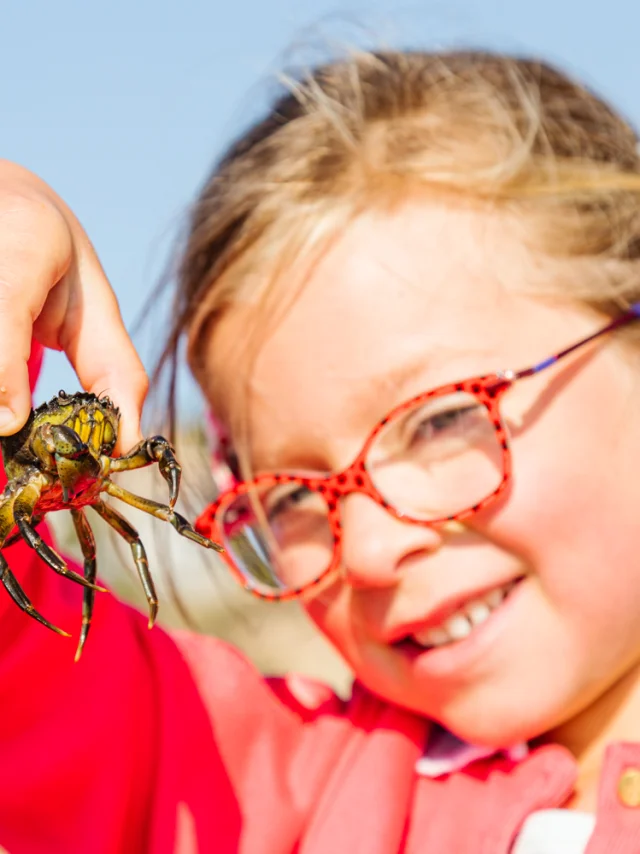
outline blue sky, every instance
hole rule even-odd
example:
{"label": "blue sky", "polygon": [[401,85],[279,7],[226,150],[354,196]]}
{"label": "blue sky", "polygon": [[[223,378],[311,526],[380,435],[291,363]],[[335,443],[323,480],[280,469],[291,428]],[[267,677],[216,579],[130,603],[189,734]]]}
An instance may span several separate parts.
{"label": "blue sky", "polygon": [[[33,169],[52,185],[73,208],[87,230],[118,295],[127,326],[132,327],[169,256],[172,241],[186,207],[217,154],[264,107],[275,72],[290,60],[318,56],[319,48],[353,44],[420,47],[458,44],[495,47],[542,56],[566,67],[611,99],[636,125],[640,125],[640,4],[633,0],[610,0],[605,4],[571,0],[444,0],[409,4],[401,2],[346,3],[339,0],[236,0],[228,3],[187,0],[112,0],[107,4],[65,0],[0,0],[2,43],[0,54],[0,154]],[[37,399],[48,397],[60,388],[75,389],[78,382],[59,354],[48,358]],[[150,366],[162,329],[148,325],[135,339],[146,365]],[[198,411],[196,389],[186,383],[182,402],[189,411]]]}

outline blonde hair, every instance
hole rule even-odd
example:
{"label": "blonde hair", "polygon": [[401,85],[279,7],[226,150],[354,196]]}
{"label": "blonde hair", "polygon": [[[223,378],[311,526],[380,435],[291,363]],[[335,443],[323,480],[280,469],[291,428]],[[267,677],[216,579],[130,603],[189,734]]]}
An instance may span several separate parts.
{"label": "blonde hair", "polygon": [[266,116],[232,145],[206,182],[191,213],[186,241],[181,253],[171,331],[158,369],[170,363],[173,389],[179,344],[188,334],[190,364],[198,374],[202,339],[224,309],[265,279],[264,271],[274,271],[279,259],[289,258],[330,235],[368,206],[396,202],[412,188],[453,195],[469,203],[503,206],[534,219],[536,227],[530,230],[543,251],[597,262],[575,296],[611,313],[640,298],[640,277],[635,274],[640,251],[640,164],[636,134],[624,120],[585,87],[543,62],[482,52],[460,51],[447,53],[401,52],[358,54],[285,81],[286,90]]}

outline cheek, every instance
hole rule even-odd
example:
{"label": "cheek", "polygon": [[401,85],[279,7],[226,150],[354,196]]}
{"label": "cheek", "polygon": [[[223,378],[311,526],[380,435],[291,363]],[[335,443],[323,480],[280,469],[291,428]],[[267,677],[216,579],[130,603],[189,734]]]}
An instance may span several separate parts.
{"label": "cheek", "polygon": [[357,657],[357,633],[353,623],[350,592],[348,586],[342,583],[335,583],[326,588],[313,598],[304,602],[304,608],[311,619],[321,632],[336,648],[349,663],[353,665]]}
{"label": "cheek", "polygon": [[588,383],[576,377],[533,423],[516,434],[512,440],[513,478],[508,494],[501,505],[472,524],[501,548],[518,555],[538,576],[543,593],[555,605],[594,627],[614,622],[617,609],[621,615],[637,608],[640,597],[640,569],[635,540],[637,509],[640,504],[640,471],[634,460],[640,460],[640,418],[628,410],[628,389],[622,394],[610,383],[598,383],[597,371]]}
{"label": "cheek", "polygon": [[339,584],[334,584],[304,602],[304,607],[308,615],[319,629],[332,640],[344,634],[346,629],[346,599],[345,592]]}

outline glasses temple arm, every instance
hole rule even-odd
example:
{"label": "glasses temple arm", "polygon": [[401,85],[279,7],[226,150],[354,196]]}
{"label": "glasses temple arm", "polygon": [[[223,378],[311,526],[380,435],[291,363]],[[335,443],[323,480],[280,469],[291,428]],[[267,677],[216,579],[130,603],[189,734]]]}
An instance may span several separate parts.
{"label": "glasses temple arm", "polygon": [[515,372],[510,372],[510,379],[514,380],[533,375],[538,373],[549,367],[576,350],[605,334],[625,325],[640,318],[640,301],[631,305],[629,309],[623,314],[592,334],[568,347],[554,355],[528,368]]}

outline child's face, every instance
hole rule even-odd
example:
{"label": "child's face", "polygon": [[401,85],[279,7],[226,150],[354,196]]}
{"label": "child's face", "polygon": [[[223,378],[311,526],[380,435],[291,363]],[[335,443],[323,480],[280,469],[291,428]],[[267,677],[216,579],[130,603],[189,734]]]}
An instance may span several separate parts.
{"label": "child's face", "polygon": [[[514,474],[511,490],[490,509],[471,518],[462,530],[438,531],[401,522],[360,493],[343,500],[344,574],[306,604],[309,614],[368,687],[382,697],[433,718],[468,740],[501,746],[541,734],[583,710],[640,661],[640,561],[637,536],[640,501],[640,396],[633,359],[607,336],[600,346],[518,384],[506,395],[502,409],[511,431]],[[416,203],[391,216],[364,217],[354,224],[313,268],[297,299],[267,336],[251,373],[241,353],[257,308],[245,304],[229,310],[217,328],[207,354],[215,405],[229,411],[248,406],[254,471],[290,469],[338,470],[351,462],[376,421],[401,401],[443,383],[505,368],[521,368],[541,360],[597,328],[604,320],[585,310],[525,296],[524,288],[546,287],[572,272],[572,263],[532,258],[518,238],[516,225],[496,216]],[[462,640],[429,650],[416,641],[437,614],[476,599],[520,580],[486,621]]]}

